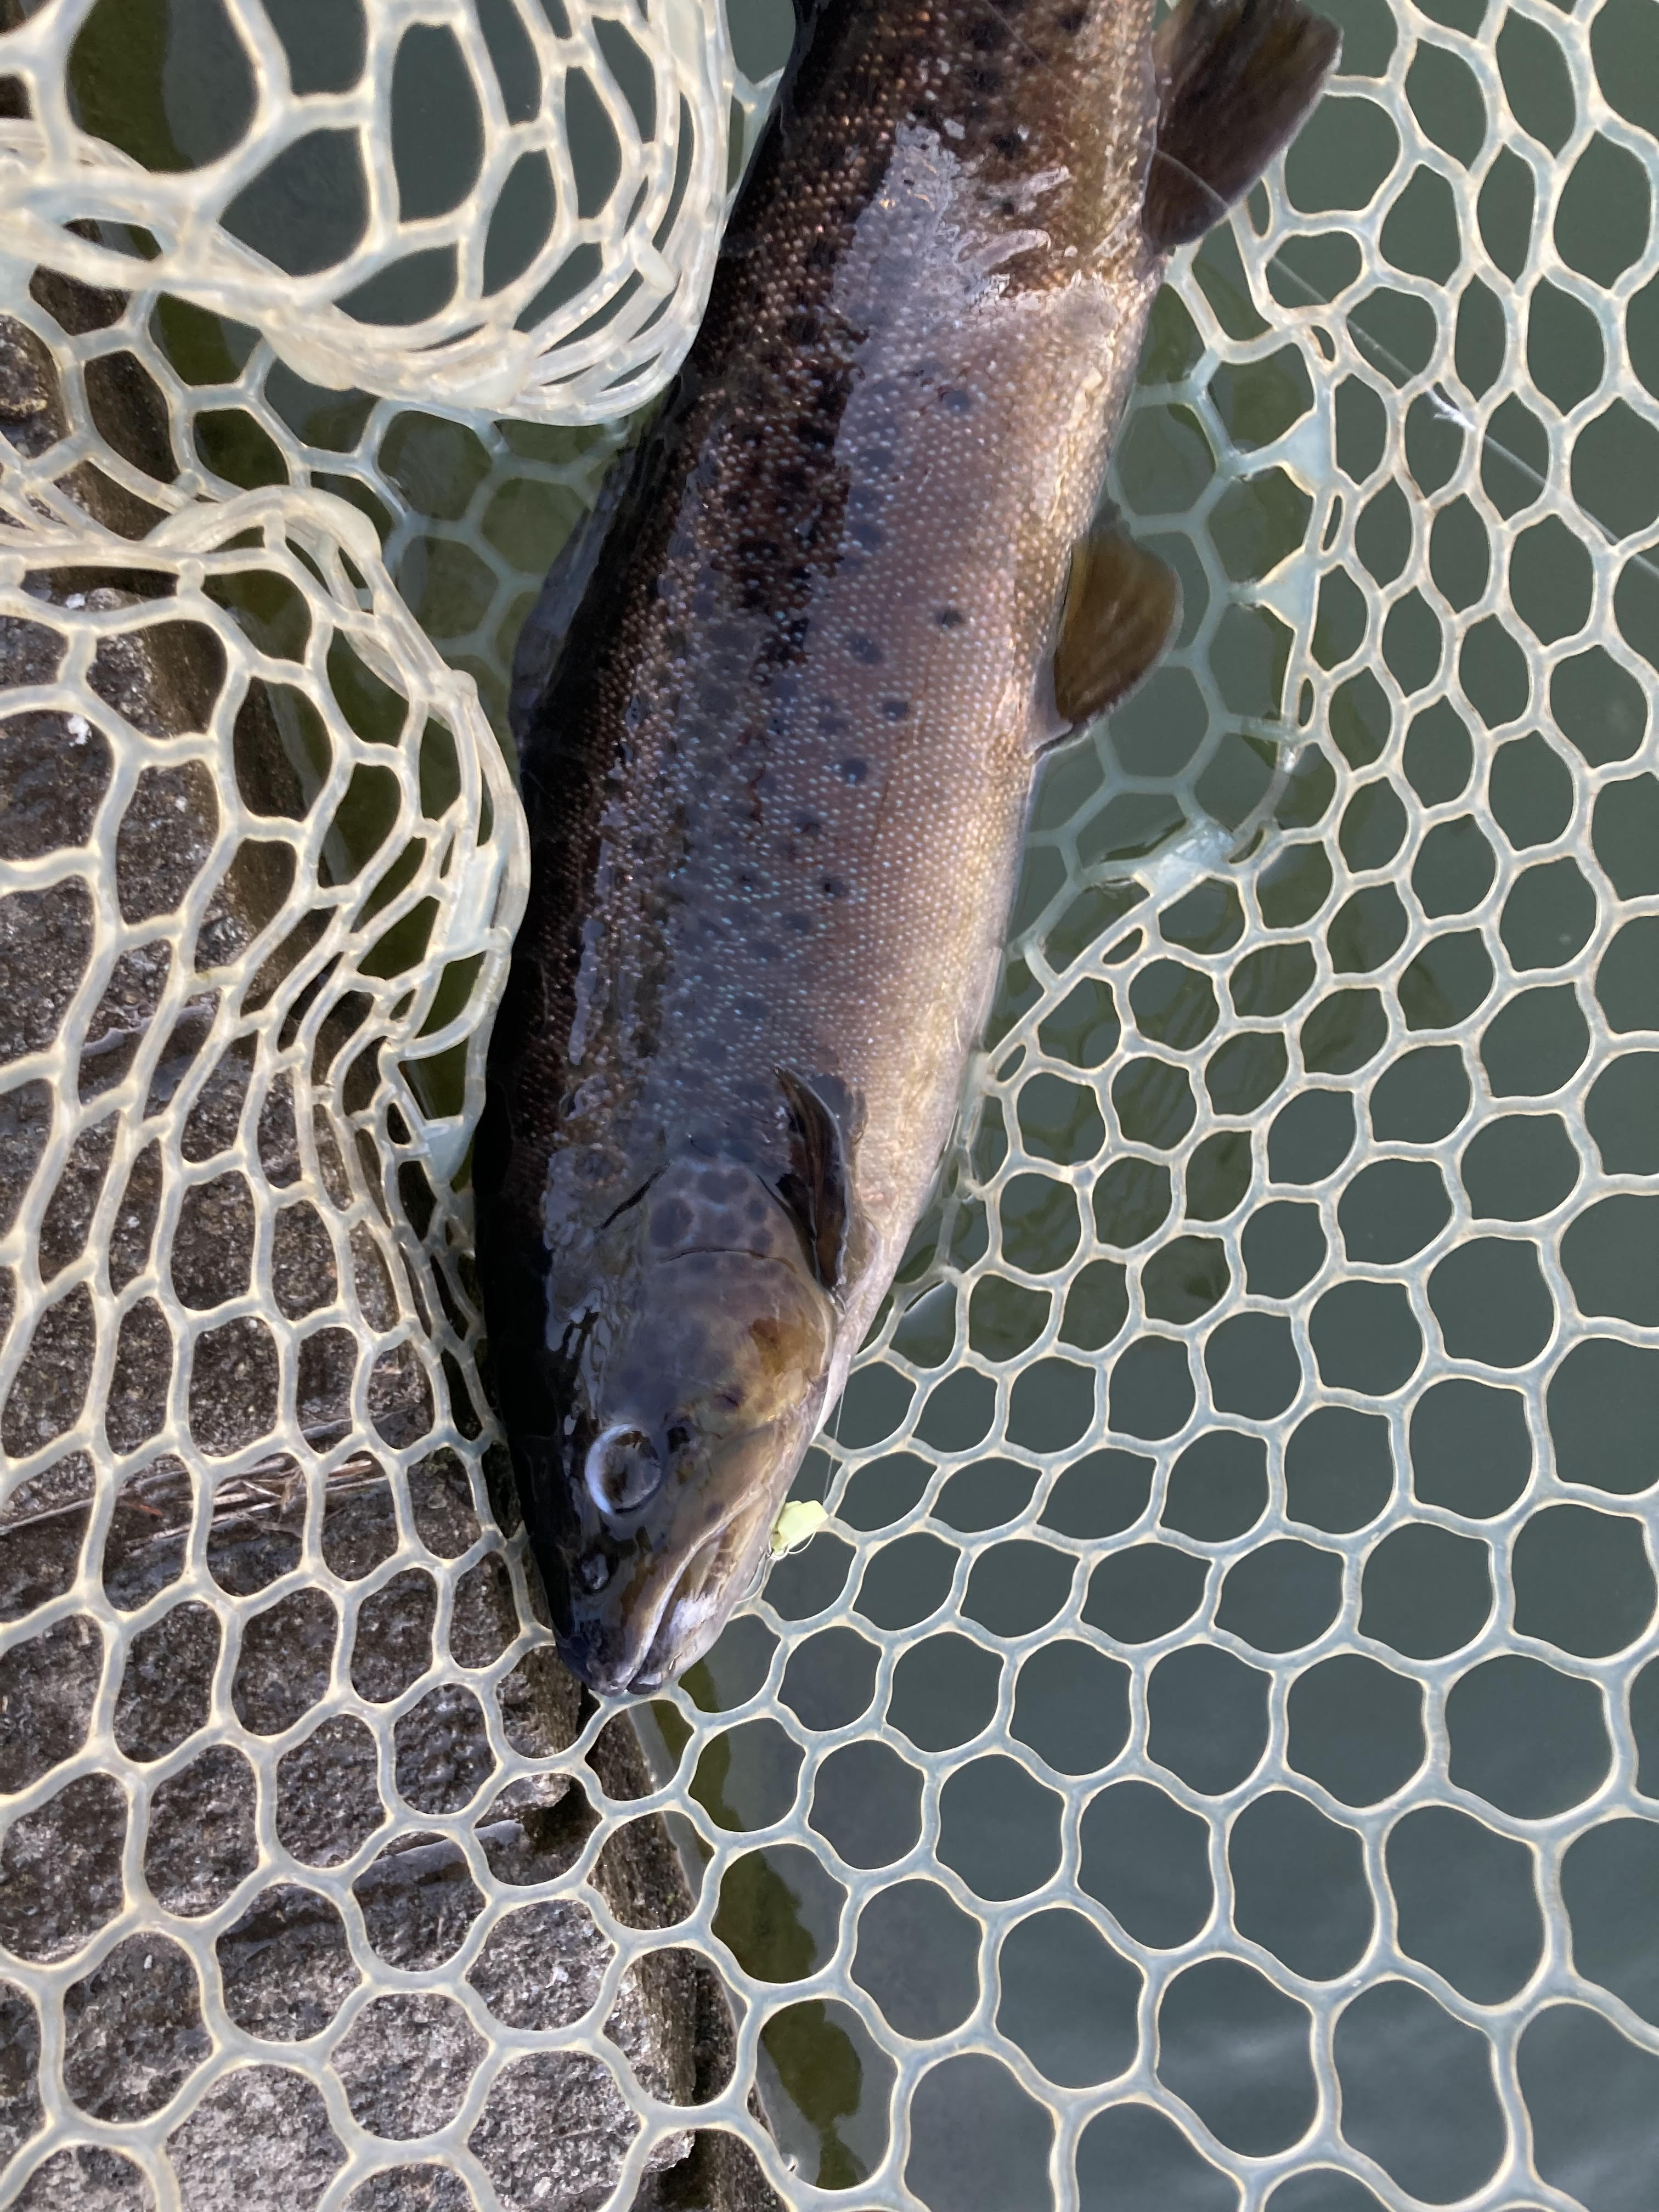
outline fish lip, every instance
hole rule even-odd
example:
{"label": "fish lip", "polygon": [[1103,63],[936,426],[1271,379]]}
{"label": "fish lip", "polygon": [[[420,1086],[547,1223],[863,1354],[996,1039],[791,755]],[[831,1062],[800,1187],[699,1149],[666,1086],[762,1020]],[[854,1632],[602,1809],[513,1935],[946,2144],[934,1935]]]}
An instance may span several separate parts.
{"label": "fish lip", "polygon": [[[577,1619],[570,1635],[559,1637],[561,1654],[570,1670],[598,1693],[613,1696],[641,1695],[658,1690],[673,1680],[714,1642],[713,1636],[682,1660],[669,1648],[658,1656],[665,1627],[673,1622],[683,1601],[692,1601],[701,1594],[733,1529],[742,1528],[744,1536],[733,1558],[735,1569],[751,1547],[757,1524],[769,1528],[776,1504],[771,1483],[741,1492],[717,1522],[704,1530],[671,1578],[665,1574],[655,1591],[648,1591],[636,1620],[620,1622],[620,1632],[604,1638],[616,1656],[601,1658]],[[787,1420],[767,1424],[730,1440],[714,1466],[716,1472],[721,1461],[752,1452],[769,1439],[785,1441],[783,1432],[793,1425]],[[722,1584],[722,1595],[736,1578],[733,1575]],[[603,1619],[595,1608],[589,1620]]]}

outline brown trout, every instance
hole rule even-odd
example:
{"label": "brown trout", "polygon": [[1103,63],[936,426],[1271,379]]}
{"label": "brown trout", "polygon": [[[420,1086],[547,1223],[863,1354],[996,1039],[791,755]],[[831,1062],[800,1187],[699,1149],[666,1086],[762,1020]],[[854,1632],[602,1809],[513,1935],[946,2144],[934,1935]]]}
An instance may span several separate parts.
{"label": "brown trout", "polygon": [[551,574],[520,645],[514,709],[533,858],[529,902],[495,1030],[475,1160],[478,1253],[495,1386],[562,1656],[597,1691],[652,1689],[699,1657],[763,1571],[774,1516],[887,1288],[935,1179],[996,979],[1039,757],[1127,692],[1156,661],[1178,613],[1174,578],[1094,514],[1154,295],[1170,249],[1201,234],[1296,131],[1336,58],[1337,33],[1292,0],[1188,0],[1155,32],[1153,0],[823,0],[811,13],[725,241],[705,321],[672,393]]}

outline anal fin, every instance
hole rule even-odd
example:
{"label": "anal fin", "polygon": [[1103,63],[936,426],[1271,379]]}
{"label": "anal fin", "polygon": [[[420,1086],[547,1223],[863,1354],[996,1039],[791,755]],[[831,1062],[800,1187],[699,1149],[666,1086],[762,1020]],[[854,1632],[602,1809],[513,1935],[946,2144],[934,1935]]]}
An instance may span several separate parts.
{"label": "anal fin", "polygon": [[1289,142],[1316,101],[1340,52],[1340,36],[1334,26],[1293,0],[1183,0],[1155,34],[1155,55],[1161,91],[1160,114],[1143,210],[1143,229],[1152,246],[1165,250],[1199,238],[1254,182],[1270,160]]}
{"label": "anal fin", "polygon": [[1054,658],[1054,702],[1061,720],[1073,729],[1122,700],[1149,673],[1172,637],[1180,620],[1181,592],[1177,576],[1162,560],[1138,547],[1115,524],[1099,526],[1074,549]]}

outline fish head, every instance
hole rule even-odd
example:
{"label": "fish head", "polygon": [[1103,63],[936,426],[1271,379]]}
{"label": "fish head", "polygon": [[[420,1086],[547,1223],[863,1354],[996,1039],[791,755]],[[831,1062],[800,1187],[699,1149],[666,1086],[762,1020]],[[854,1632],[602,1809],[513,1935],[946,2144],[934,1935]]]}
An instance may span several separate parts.
{"label": "fish head", "polygon": [[540,1492],[538,1552],[562,1655],[573,1672],[599,1692],[648,1691],[671,1680],[703,1654],[763,1575],[771,1528],[823,1413],[836,1340],[837,1309],[815,1275],[801,1227],[787,1202],[748,1168],[721,1161],[676,1161],[608,1223],[592,1246],[586,1291],[577,1299],[550,1298],[550,1331],[558,1329],[560,1431]]}

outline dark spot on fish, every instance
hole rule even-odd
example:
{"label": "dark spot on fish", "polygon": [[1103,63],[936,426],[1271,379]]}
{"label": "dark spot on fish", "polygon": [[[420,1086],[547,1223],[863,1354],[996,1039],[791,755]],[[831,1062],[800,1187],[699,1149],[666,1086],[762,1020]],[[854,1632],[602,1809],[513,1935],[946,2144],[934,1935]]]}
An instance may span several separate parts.
{"label": "dark spot on fish", "polygon": [[1022,150],[1021,141],[1014,132],[1005,132],[997,135],[993,141],[994,148],[1006,159],[1011,161],[1018,157]]}
{"label": "dark spot on fish", "polygon": [[958,416],[964,415],[971,410],[975,404],[974,398],[971,393],[959,387],[949,387],[941,394],[941,403],[946,410]]}
{"label": "dark spot on fish", "polygon": [[816,451],[830,451],[835,444],[835,434],[833,430],[806,417],[798,418],[795,426],[795,434],[799,442]]}
{"label": "dark spot on fish", "polygon": [[1006,42],[1006,34],[999,23],[981,18],[974,26],[969,33],[969,42],[980,52],[993,52],[1000,50]]}
{"label": "dark spot on fish", "polygon": [[802,345],[810,344],[818,336],[819,325],[817,316],[810,313],[800,313],[790,318],[786,325],[787,333],[792,342]]}
{"label": "dark spot on fish", "polygon": [[847,896],[847,885],[842,878],[827,877],[821,880],[820,890],[824,896],[834,899]]}
{"label": "dark spot on fish", "polygon": [[836,708],[825,708],[819,712],[818,726],[820,733],[828,738],[836,738],[848,734],[853,726]]}
{"label": "dark spot on fish", "polygon": [[911,710],[910,701],[902,698],[890,698],[883,701],[883,714],[889,721],[896,722],[908,719]]}
{"label": "dark spot on fish", "polygon": [[850,757],[836,763],[836,771],[847,784],[856,786],[863,783],[868,776],[868,764],[863,758]]}
{"label": "dark spot on fish", "polygon": [[832,240],[821,237],[815,240],[809,249],[807,258],[809,265],[818,268],[830,268],[835,264],[835,247]]}
{"label": "dark spot on fish", "polygon": [[1003,85],[1003,73],[999,70],[978,66],[967,68],[964,73],[966,83],[969,90],[994,98],[1001,92]]}
{"label": "dark spot on fish", "polygon": [[764,1020],[768,1011],[766,1001],[757,996],[747,995],[737,1001],[735,1010],[740,1019],[757,1024]]}
{"label": "dark spot on fish", "polygon": [[863,465],[873,473],[884,473],[895,465],[895,456],[890,448],[879,445],[866,449],[861,458]]}
{"label": "dark spot on fish", "polygon": [[954,606],[948,605],[936,611],[934,619],[939,627],[947,630],[956,629],[963,626],[966,618],[962,610]]}
{"label": "dark spot on fish", "polygon": [[805,836],[817,836],[821,833],[823,826],[820,818],[806,814],[798,818],[795,826],[798,834]]}
{"label": "dark spot on fish", "polygon": [[876,641],[863,634],[855,633],[848,639],[848,649],[854,658],[864,665],[879,665],[883,658],[882,649]]}
{"label": "dark spot on fish", "polygon": [[1089,18],[1087,9],[1079,9],[1069,11],[1057,19],[1058,27],[1064,33],[1073,35],[1084,27]]}
{"label": "dark spot on fish", "polygon": [[691,1224],[691,1212],[684,1200],[677,1197],[666,1201],[653,1210],[651,1220],[650,1237],[653,1245],[665,1248],[678,1242],[688,1233]]}
{"label": "dark spot on fish", "polygon": [[785,926],[799,936],[811,933],[813,925],[811,917],[804,913],[793,912],[785,916]]}
{"label": "dark spot on fish", "polygon": [[859,523],[854,526],[851,534],[854,540],[867,550],[879,550],[886,542],[884,531],[879,524],[872,521]]}

